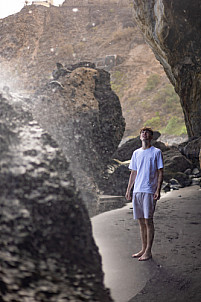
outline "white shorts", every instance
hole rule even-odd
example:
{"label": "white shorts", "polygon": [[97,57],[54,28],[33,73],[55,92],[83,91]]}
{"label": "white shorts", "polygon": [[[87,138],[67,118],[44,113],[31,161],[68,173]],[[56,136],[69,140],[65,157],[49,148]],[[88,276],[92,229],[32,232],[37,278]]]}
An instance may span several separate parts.
{"label": "white shorts", "polygon": [[154,213],[156,204],[156,200],[154,200],[154,194],[151,193],[135,192],[133,194],[133,215],[134,219],[144,218],[146,219],[153,218]]}

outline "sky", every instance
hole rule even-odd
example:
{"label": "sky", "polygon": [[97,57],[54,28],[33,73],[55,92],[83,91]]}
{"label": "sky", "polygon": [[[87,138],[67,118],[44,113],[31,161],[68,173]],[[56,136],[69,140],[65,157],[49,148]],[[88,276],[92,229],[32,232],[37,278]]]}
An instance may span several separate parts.
{"label": "sky", "polygon": [[[23,8],[25,1],[26,0],[0,0],[0,18],[4,18],[19,11]],[[58,5],[63,3],[65,1],[63,0],[54,0],[54,5]],[[33,1],[29,1],[30,4]]]}

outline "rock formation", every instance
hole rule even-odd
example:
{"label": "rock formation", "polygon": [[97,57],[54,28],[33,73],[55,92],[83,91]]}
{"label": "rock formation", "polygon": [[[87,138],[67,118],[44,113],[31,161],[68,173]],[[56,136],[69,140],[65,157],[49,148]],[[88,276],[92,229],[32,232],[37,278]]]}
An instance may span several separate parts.
{"label": "rock formation", "polygon": [[[164,152],[163,151],[164,163],[164,180],[168,182],[169,180],[170,182],[171,178],[176,178],[177,173],[184,172],[188,169],[193,169],[194,166],[192,162],[183,155],[181,153],[178,149],[177,147],[171,147],[170,149]],[[188,184],[190,185],[190,181]]]}
{"label": "rock formation", "polygon": [[[118,148],[114,154],[113,153],[113,158],[118,160],[121,161],[125,161],[130,160],[132,155],[134,151],[142,146],[142,143],[140,139],[140,136],[137,136],[136,138],[128,140],[128,141]],[[152,143],[155,147],[158,147],[159,142],[157,140],[161,135],[159,132],[155,131],[154,131]],[[168,148],[164,145],[166,144],[161,143],[161,145],[160,149],[167,150]]]}
{"label": "rock formation", "polygon": [[74,180],[69,169],[69,165],[57,144],[38,124],[33,118],[25,103],[15,99],[8,100],[0,94],[0,205],[1,209],[0,236],[0,298],[2,302],[18,301],[22,302],[31,301],[49,302],[62,301],[112,301],[107,290],[103,287],[103,274],[101,268],[101,260],[96,246],[92,237],[92,232],[88,214],[76,188]]}
{"label": "rock formation", "polygon": [[[162,150],[164,161],[164,180],[163,187],[166,192],[171,189],[176,189],[194,184],[201,185],[201,172],[199,162],[199,151],[201,147],[201,142],[200,138],[185,142],[179,145],[167,146],[163,143],[157,140],[160,136],[160,132],[154,132],[153,140],[152,141],[152,145]],[[127,188],[130,172],[128,168],[130,160],[132,155],[135,150],[141,147],[140,137],[139,136],[135,138],[128,141],[120,147],[117,150],[113,155],[113,159],[108,166],[107,174],[105,172],[105,177],[100,187],[102,191],[106,194],[119,195],[124,196]]]}
{"label": "rock formation", "polygon": [[[196,165],[199,166],[199,155],[201,151],[201,137],[197,138],[194,138],[183,144],[179,145],[179,148],[182,154],[183,154],[189,159]],[[201,166],[200,167],[201,169]]]}
{"label": "rock formation", "polygon": [[116,94],[111,90],[109,73],[103,70],[99,70],[95,69],[93,64],[81,62],[82,63],[66,67],[57,64],[57,69],[53,73],[54,80],[48,82],[47,84],[37,91],[33,102],[34,106],[33,112],[35,117],[39,122],[54,138],[58,143],[71,164],[70,165],[79,187],[83,198],[91,215],[95,214],[97,185],[102,182],[103,174],[113,154],[116,150],[120,142],[124,132],[125,124],[122,114],[120,102]]}
{"label": "rock formation", "polygon": [[185,119],[187,130],[189,137],[201,136],[201,63],[200,59],[201,55],[201,32],[200,21],[201,5],[200,1],[182,0],[147,0],[143,1],[139,0],[134,0],[135,18],[141,30],[144,34],[147,41],[151,47],[156,57],[163,66],[165,71],[180,97],[181,104],[184,112]]}

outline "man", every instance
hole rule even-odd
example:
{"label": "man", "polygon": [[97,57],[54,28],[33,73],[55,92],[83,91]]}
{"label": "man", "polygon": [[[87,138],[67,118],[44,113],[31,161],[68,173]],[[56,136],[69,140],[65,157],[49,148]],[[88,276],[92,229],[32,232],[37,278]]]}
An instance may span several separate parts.
{"label": "man", "polygon": [[156,205],[156,201],[160,199],[160,195],[161,187],[163,180],[163,162],[162,153],[160,149],[151,146],[151,141],[153,137],[153,132],[151,128],[145,127],[140,130],[140,138],[142,142],[142,147],[134,151],[131,160],[129,167],[131,170],[130,176],[126,193],[126,199],[131,201],[131,190],[134,184],[133,197],[133,211],[134,219],[138,219],[140,228],[141,239],[142,243],[142,249],[137,253],[132,255],[133,258],[139,258],[139,261],[145,261],[152,258],[151,250],[153,242],[154,236],[154,226],[153,217]]}

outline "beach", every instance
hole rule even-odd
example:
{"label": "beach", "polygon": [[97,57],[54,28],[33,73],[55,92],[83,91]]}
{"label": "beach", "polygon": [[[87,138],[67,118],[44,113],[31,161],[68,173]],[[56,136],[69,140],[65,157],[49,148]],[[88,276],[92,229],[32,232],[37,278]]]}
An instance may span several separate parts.
{"label": "beach", "polygon": [[201,301],[201,190],[199,186],[190,186],[179,190],[175,190],[165,194],[161,198],[157,203],[154,219],[155,223],[155,237],[152,252],[153,258],[147,261],[141,262],[131,257],[132,253],[140,251],[141,246],[139,229],[137,220],[133,220],[132,211],[132,203],[128,203],[125,207],[100,214],[91,218],[94,238],[101,254],[106,287],[108,287],[115,302],[139,302],[192,301],[194,302]]}

